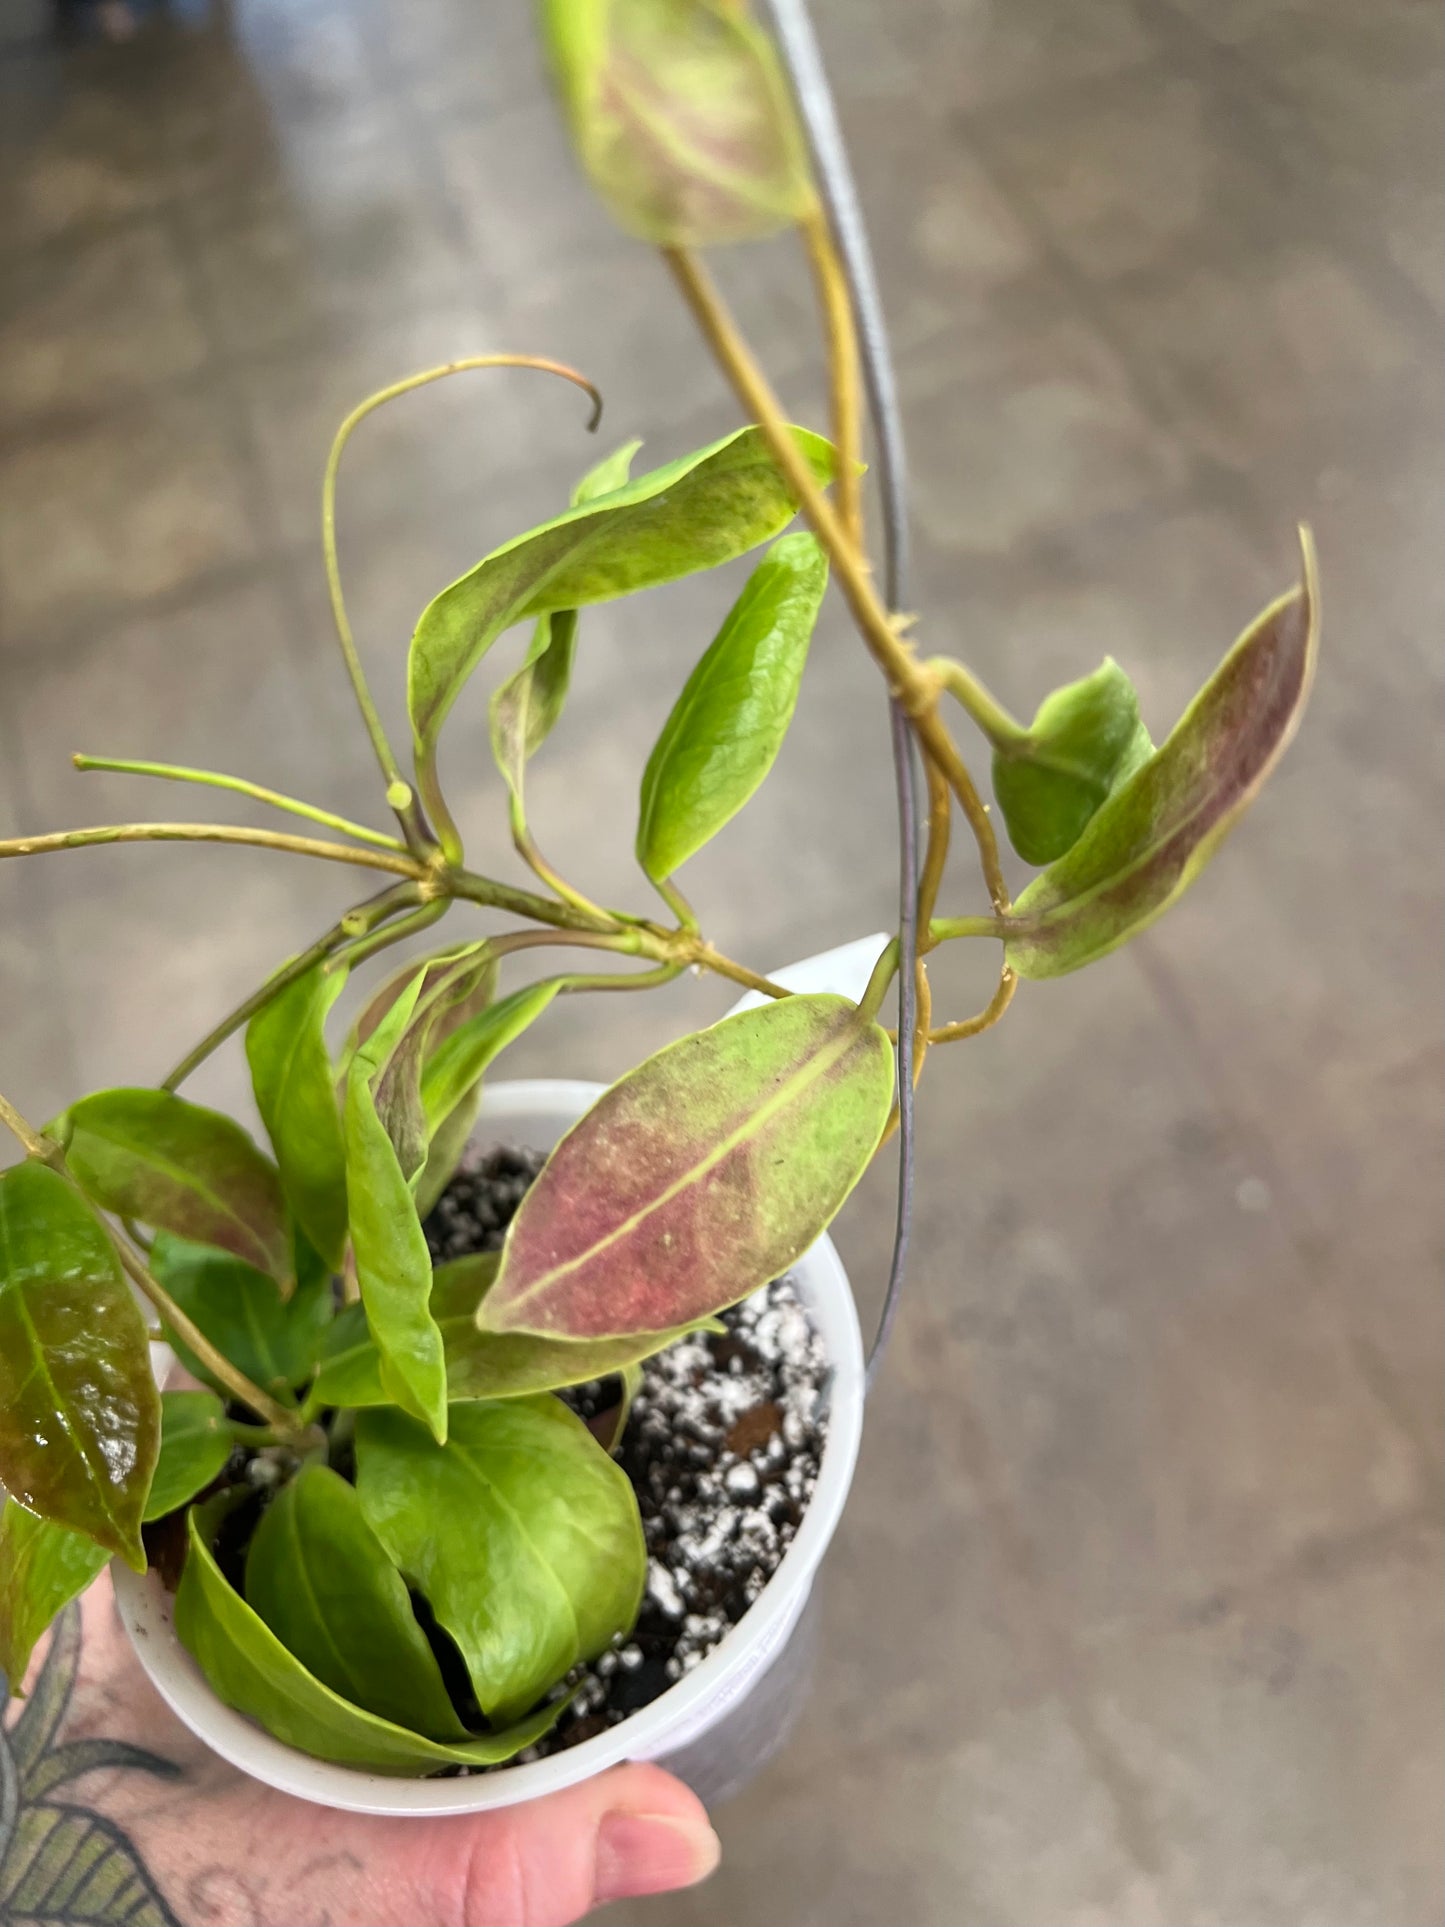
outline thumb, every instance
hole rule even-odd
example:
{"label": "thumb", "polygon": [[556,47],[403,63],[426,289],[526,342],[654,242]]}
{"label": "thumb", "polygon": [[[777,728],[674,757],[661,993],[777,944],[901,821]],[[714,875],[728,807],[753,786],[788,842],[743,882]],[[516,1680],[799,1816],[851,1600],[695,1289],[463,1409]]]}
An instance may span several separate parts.
{"label": "thumb", "polygon": [[366,1857],[374,1884],[386,1895],[384,1919],[410,1922],[421,1918],[450,1927],[564,1927],[604,1902],[685,1888],[706,1878],[717,1865],[721,1848],[700,1802],[684,1785],[657,1767],[631,1763],[571,1788],[512,1809],[426,1823],[400,1822],[390,1881],[384,1872],[386,1850],[372,1832]]}

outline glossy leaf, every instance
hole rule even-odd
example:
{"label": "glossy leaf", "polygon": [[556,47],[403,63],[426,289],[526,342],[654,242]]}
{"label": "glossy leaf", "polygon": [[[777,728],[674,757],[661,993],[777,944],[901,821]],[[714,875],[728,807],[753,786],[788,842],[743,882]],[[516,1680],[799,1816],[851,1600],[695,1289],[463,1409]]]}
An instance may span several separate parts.
{"label": "glossy leaf", "polygon": [[224,1494],[189,1514],[190,1545],[173,1612],[176,1632],[222,1701],[251,1717],[285,1743],[318,1758],[389,1775],[421,1775],[454,1765],[480,1766],[501,1763],[534,1742],[556,1719],[561,1701],[503,1731],[452,1743],[438,1742],[394,1724],[350,1703],[316,1678],[296,1659],[219,1572],[210,1544],[229,1503]]}
{"label": "glossy leaf", "polygon": [[[423,611],[412,640],[408,669],[408,702],[418,751],[427,759],[447,713],[471,672],[503,630],[527,618],[610,600],[728,561],[780,531],[798,507],[759,430],[751,426],[527,533],[490,555],[438,595]],[[819,481],[831,479],[834,453],[829,442],[802,429],[792,430],[799,448]]]}
{"label": "glossy leaf", "polygon": [[1144,929],[1193,882],[1258,792],[1294,734],[1310,685],[1317,645],[1318,595],[1312,546],[1305,536],[1303,585],[1271,605],[1241,637],[1159,750],[1105,803],[1068,854],[1037,878],[1015,903],[1005,947],[1006,960],[1025,978],[1059,976],[1098,959]]}
{"label": "glossy leaf", "polygon": [[498,1281],[482,1302],[478,1320],[486,1329],[535,1331],[574,1339],[670,1329],[717,1312],[786,1270],[819,1236],[866,1168],[886,1123],[894,1089],[893,1051],[885,1033],[841,996],[792,996],[730,1018],[666,1048],[613,1086],[559,1143],[511,1222]]}
{"label": "glossy leaf", "polygon": [[[525,766],[555,725],[565,703],[575,651],[578,622],[577,610],[560,610],[539,616],[525,664],[499,687],[490,702],[490,731],[493,756],[508,788],[514,832],[524,827],[523,790]],[[625,444],[589,471],[572,494],[573,509],[627,485],[632,457],[641,444],[635,440]]]}
{"label": "glossy leaf", "polygon": [[345,1166],[340,1116],[325,1037],[325,1020],[346,978],[341,969],[327,973],[319,963],[257,1011],[246,1029],[246,1049],[257,1105],[277,1158],[282,1187],[288,1204],[318,1253],[334,1270],[340,1267],[347,1229]]}
{"label": "glossy leaf", "polygon": [[435,1740],[465,1740],[468,1736],[449,1699],[435,1655],[412,1609],[406,1586],[364,1518],[355,1490],[326,1465],[311,1464],[281,1490],[261,1518],[247,1553],[244,1596],[259,1616],[314,1677],[356,1706]]}
{"label": "glossy leaf", "polygon": [[[380,1355],[383,1384],[397,1403],[429,1425],[438,1440],[446,1435],[446,1377],[441,1335],[429,1311],[431,1262],[410,1182],[415,1170],[405,1170],[379,1111],[372,1086],[389,1064],[394,1043],[413,1014],[420,985],[419,978],[399,999],[354,1058],[348,1074],[344,1117],[352,1244],[361,1297]],[[422,1158],[426,1154],[422,1121]]]}
{"label": "glossy leaf", "polygon": [[594,1656],[633,1624],[641,1600],[647,1562],[642,1527],[632,1486],[575,1415],[553,1397],[454,1406],[448,1442],[440,1447],[415,1423],[390,1407],[364,1411],[356,1419],[357,1487],[363,1512],[398,1567],[424,1597],[467,1663],[477,1699],[491,1720],[519,1718],[579,1660]]}
{"label": "glossy leaf", "polygon": [[543,0],[542,13],[549,50],[577,152],[597,192],[621,227],[646,241],[663,246],[706,246],[766,236],[798,220],[814,204],[805,151],[790,95],[771,43],[734,0]]}
{"label": "glossy leaf", "polygon": [[47,1129],[65,1147],[69,1169],[88,1195],[107,1211],[192,1240],[227,1250],[280,1280],[291,1276],[291,1250],[279,1174],[242,1128],[226,1117],[159,1089],[115,1089],[81,1099]]}
{"label": "glossy leaf", "polygon": [[[283,1299],[274,1280],[226,1252],[161,1233],[157,1235],[149,1263],[153,1274],[213,1345],[254,1383],[283,1400],[309,1378],[334,1307],[330,1279],[323,1270],[300,1278],[290,1298]],[[189,1371],[215,1389],[218,1383],[181,1337],[168,1327],[166,1336]]]}
{"label": "glossy leaf", "polygon": [[1017,739],[997,744],[993,761],[994,790],[1016,852],[1030,864],[1046,865],[1069,851],[1108,796],[1150,757],[1155,749],[1140,716],[1137,694],[1130,679],[1111,658],[1091,675],[1052,692],[1040,706],[1029,729]]}
{"label": "glossy leaf", "polygon": [[[17,1694],[35,1644],[65,1605],[84,1591],[109,1561],[109,1551],[84,1534],[39,1518],[11,1499],[0,1506],[0,1670]],[[214,1479],[231,1454],[232,1442],[220,1401],[210,1393],[172,1392],[162,1393],[161,1445],[142,1516],[149,1522],[185,1504]]]}
{"label": "glossy leaf", "polygon": [[643,773],[636,851],[641,868],[657,883],[667,878],[730,820],[760,786],[777,757],[794,712],[810,640],[827,585],[829,566],[814,536],[800,532],[778,541],[752,574],[717,635],[692,672],[657,741]]}
{"label": "glossy leaf", "polygon": [[0,1172],[0,1483],[27,1508],[57,1524],[80,1531],[144,1571],[139,1527],[159,1443],[160,1405],[151,1370],[145,1329],[109,1239],[84,1202],[61,1176],[34,1161]]}
{"label": "glossy leaf", "polygon": [[220,1398],[207,1391],[168,1391],[161,1394],[161,1445],[143,1515],[147,1522],[161,1518],[188,1503],[218,1476],[230,1457],[234,1443]]}
{"label": "glossy leaf", "polygon": [[111,1553],[87,1536],[41,1519],[9,1498],[0,1510],[0,1668],[13,1694],[18,1695],[35,1645],[64,1606],[86,1589],[107,1563]]}
{"label": "glossy leaf", "polygon": [[[592,1340],[554,1339],[528,1333],[485,1333],[477,1326],[477,1310],[497,1271],[499,1254],[485,1253],[437,1266],[429,1306],[443,1337],[449,1402],[529,1396],[607,1376],[661,1350],[694,1327]],[[360,1305],[343,1310],[329,1333],[325,1356],[307,1402],[312,1412],[328,1406],[357,1408],[389,1403],[381,1381],[379,1357]]]}

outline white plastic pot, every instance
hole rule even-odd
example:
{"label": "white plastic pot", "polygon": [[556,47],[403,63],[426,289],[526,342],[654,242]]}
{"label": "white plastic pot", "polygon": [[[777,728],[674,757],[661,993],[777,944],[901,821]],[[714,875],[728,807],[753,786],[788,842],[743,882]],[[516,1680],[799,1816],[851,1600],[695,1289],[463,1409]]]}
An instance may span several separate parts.
{"label": "white plastic pot", "polygon": [[[763,1700],[807,1603],[815,1575],[844,1509],[859,1445],[864,1403],[863,1353],[849,1279],[830,1240],[824,1236],[793,1269],[792,1275],[821,1336],[831,1368],[827,1434],[816,1488],[792,1545],[758,1600],[704,1661],[652,1703],[602,1734],[540,1761],[462,1778],[408,1781],[323,1762],[292,1749],[218,1699],[172,1629],[172,1599],[154,1573],[139,1577],[116,1560],[112,1568],[119,1611],[144,1671],[173,1712],[215,1752],[254,1778],[300,1798],[335,1808],[384,1815],[464,1813],[515,1805],[576,1783],[622,1760],[653,1760],[676,1764],[706,1795],[718,1796],[742,1776],[736,1765],[706,1770],[707,1736],[717,1745],[726,1726],[759,1763],[773,1748],[786,1708],[749,1722],[743,1703]],[[602,1084],[543,1080],[492,1084],[483,1095],[482,1129],[499,1140],[545,1151],[603,1092]]]}

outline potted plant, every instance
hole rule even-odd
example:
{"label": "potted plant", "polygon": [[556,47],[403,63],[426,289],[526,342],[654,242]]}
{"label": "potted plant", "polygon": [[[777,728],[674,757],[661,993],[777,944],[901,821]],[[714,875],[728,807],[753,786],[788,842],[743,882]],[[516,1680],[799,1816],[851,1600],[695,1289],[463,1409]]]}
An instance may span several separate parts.
{"label": "potted plant", "polygon": [[[379,886],[219,1023],[156,1088],[92,1092],[40,1129],[0,1098],[26,1156],[0,1183],[0,1665],[17,1685],[43,1628],[114,1556],[119,1596],[143,1659],[174,1706],[227,1756],[290,1791],[375,1811],[435,1811],[515,1801],[627,1755],[674,1751],[718,1720],[785,1645],[845,1498],[862,1410],[863,1358],[847,1283],[824,1231],[897,1125],[906,1177],[912,1089],[933,1051],[1000,1021],[1021,979],[1045,981],[1096,961],[1143,929],[1192,883],[1269,774],[1293,732],[1310,684],[1319,609],[1307,536],[1302,583],[1253,621],[1157,749],[1125,672],[1110,660],[1015,721],[959,662],[920,655],[903,613],[896,543],[881,595],[864,544],[854,300],[868,293],[827,166],[822,200],[772,44],[733,5],[549,0],[543,19],[580,158],[614,212],[665,256],[749,422],[715,443],[634,476],[632,441],[588,471],[564,513],[495,549],[421,611],[406,660],[411,755],[398,757],[375,708],[348,624],[334,544],[337,472],[349,436],[372,410],[427,382],[474,368],[535,368],[591,388],[577,372],[529,355],[476,356],[407,378],[363,402],[340,427],[323,478],[324,553],[340,645],[396,824],[386,833],[228,775],[85,756],[77,765],[231,788],[329,834],[148,822],[11,839],[0,858],[155,838],[245,843],[380,872]],[[905,839],[900,932],[867,948],[862,979],[771,980],[712,945],[677,876],[763,782],[783,742],[831,573],[892,698]],[[759,547],[763,558],[688,675],[639,780],[635,854],[663,908],[601,906],[542,855],[528,822],[525,776],[564,705],[584,607],[716,567]],[[724,976],[751,994],[731,1018],[667,1045],[610,1089],[493,1085],[493,1063],[558,997],[643,990],[691,968]],[[815,269],[833,379],[831,438],[789,424],[698,257],[698,247],[796,225]],[[491,743],[528,890],[471,870],[443,785],[439,743],[450,708],[502,634],[523,623],[531,645],[490,694]],[[938,945],[982,938],[1003,948],[997,992],[977,1017],[935,1022],[926,959]],[[239,1125],[180,1094],[196,1065],[242,1033],[269,1154]],[[510,921],[467,933],[362,989],[337,1055],[326,1028],[335,1002],[386,948],[476,907]],[[992,823],[951,727],[956,703],[987,740],[999,815],[1035,878],[1012,900]],[[985,904],[941,910],[955,810],[977,847]],[[508,982],[513,955],[552,948],[593,954],[535,982]],[[166,1337],[191,1379],[158,1389],[146,1342]],[[928,798],[921,861],[910,819],[913,756]],[[505,1156],[468,1151],[482,1116]]]}

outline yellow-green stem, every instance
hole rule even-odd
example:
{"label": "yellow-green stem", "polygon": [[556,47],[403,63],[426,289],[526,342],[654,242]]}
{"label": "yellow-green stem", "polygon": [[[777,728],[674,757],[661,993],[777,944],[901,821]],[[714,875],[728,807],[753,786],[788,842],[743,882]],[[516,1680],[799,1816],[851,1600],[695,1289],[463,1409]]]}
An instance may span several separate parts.
{"label": "yellow-green stem", "polygon": [[418,878],[427,874],[423,866],[404,853],[357,848],[288,834],[223,825],[172,823],[140,823],[61,831],[0,841],[0,860],[107,844],[152,841],[211,842],[260,847]]}
{"label": "yellow-green stem", "polygon": [[926,666],[936,674],[940,683],[960,704],[995,748],[1008,748],[1027,740],[1028,733],[963,664],[951,658],[935,657]]}
{"label": "yellow-green stem", "polygon": [[400,884],[355,907],[302,954],[290,959],[208,1033],[170,1072],[160,1088],[173,1091],[218,1048],[267,1003],[316,964],[324,960],[361,930],[370,930],[416,901],[416,885]]}
{"label": "yellow-green stem", "polygon": [[[595,406],[590,426],[595,427],[601,411],[601,395],[587,379],[563,364],[530,355],[499,354],[461,358],[414,374],[371,394],[349,413],[336,432],[324,472],[322,494],[322,540],[329,594],[336,632],[357,701],[379,765],[387,782],[389,799],[407,789],[406,803],[393,804],[410,848],[419,852],[428,840],[424,819],[403,777],[367,683],[345,605],[337,553],[335,504],[337,480],[342,454],[355,428],[370,414],[390,400],[457,373],[502,367],[530,368],[560,376],[587,391]],[[433,759],[428,754],[416,774],[449,860],[459,864],[463,854],[460,838],[437,785]]]}
{"label": "yellow-green stem", "polygon": [[822,492],[796,444],[782,408],[701,262],[687,249],[662,250],[704,336],[747,413],[759,424],[807,522],[825,549],[863,640],[883,671],[891,692],[900,700],[923,747],[947,777],[977,843],[986,885],[996,910],[1007,910],[1009,900],[992,823],[964,762],[937,712],[937,682],[897,631],[860,558],[853,551],[838,516]]}
{"label": "yellow-green stem", "polygon": [[813,275],[827,341],[830,376],[832,434],[838,457],[836,483],[839,522],[854,551],[865,561],[861,482],[861,403],[856,326],[847,282],[824,212],[817,204],[800,223]]}
{"label": "yellow-green stem", "polygon": [[973,1037],[989,1029],[1000,1020],[1011,1002],[1017,987],[1017,975],[1010,966],[1003,966],[995,993],[984,1010],[972,1018],[938,1028],[930,1032],[929,1039],[930,1044],[941,1044]]}
{"label": "yellow-green stem", "polygon": [[71,759],[75,768],[83,772],[98,771],[145,776],[179,782],[196,784],[241,794],[271,807],[318,823],[381,849],[405,853],[405,845],[397,839],[355,823],[339,815],[244,779],[216,772],[147,761],[92,756],[76,752]]}

